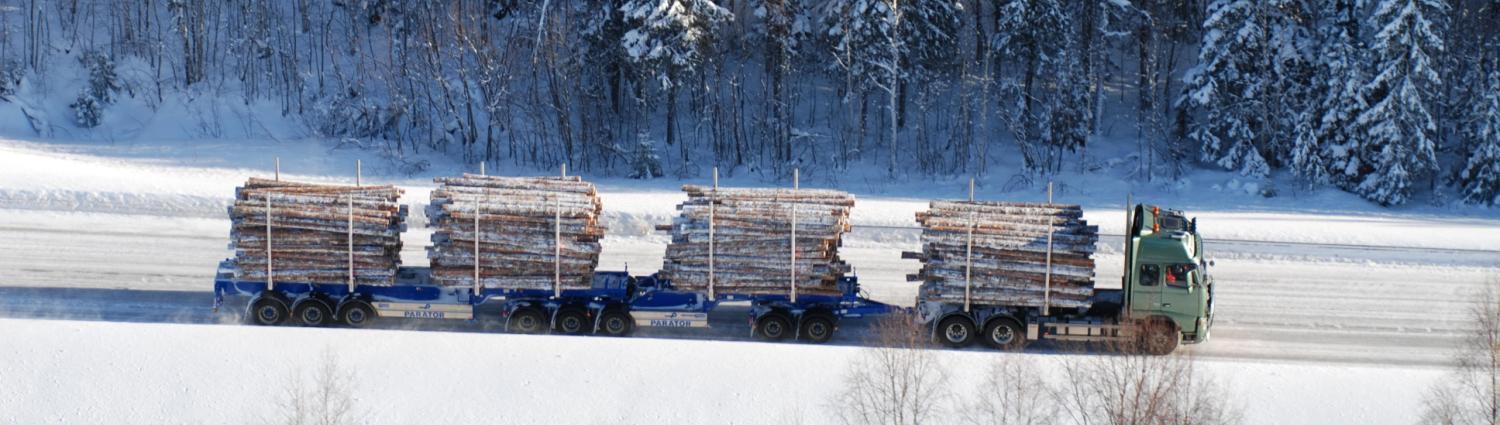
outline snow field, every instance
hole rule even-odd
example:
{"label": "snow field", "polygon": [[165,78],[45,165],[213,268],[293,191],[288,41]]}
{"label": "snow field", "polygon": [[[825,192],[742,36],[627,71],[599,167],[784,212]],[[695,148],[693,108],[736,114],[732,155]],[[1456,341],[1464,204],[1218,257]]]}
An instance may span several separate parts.
{"label": "snow field", "polygon": [[[325,329],[307,329],[0,319],[0,362],[0,421],[11,423],[97,423],[142,424],[173,423],[235,424],[259,423],[279,415],[274,410],[294,376],[309,380],[326,350],[335,353],[342,368],[352,373],[357,407],[372,424],[509,422],[513,423],[602,424],[703,423],[748,424],[825,423],[847,365],[864,348],[735,342]],[[1206,360],[1199,360],[1197,371],[1226,385],[1233,403],[1246,408],[1248,424],[1338,423],[1403,424],[1415,421],[1416,403],[1425,387],[1444,372],[1437,369]],[[991,362],[1021,355],[1054,374],[1070,355],[1003,354],[980,351],[934,351],[953,376],[952,389],[970,397]],[[952,423],[959,418],[949,415],[939,422]]]}

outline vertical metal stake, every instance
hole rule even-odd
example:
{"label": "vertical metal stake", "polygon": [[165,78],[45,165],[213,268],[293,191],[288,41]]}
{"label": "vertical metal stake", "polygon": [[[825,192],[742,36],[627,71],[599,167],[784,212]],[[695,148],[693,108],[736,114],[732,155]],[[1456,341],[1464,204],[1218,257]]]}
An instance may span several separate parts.
{"label": "vertical metal stake", "polygon": [[974,193],[974,180],[972,177],[969,182],[969,192],[970,212],[969,223],[967,231],[966,254],[964,309],[966,312],[971,311],[972,303],[972,259],[973,237],[976,224],[976,215],[974,202],[975,198]]}
{"label": "vertical metal stake", "polygon": [[480,167],[480,175],[485,177],[486,173],[486,163],[482,160],[479,165]]}
{"label": "vertical metal stake", "polygon": [[[560,196],[554,196],[555,204],[554,239],[555,250],[554,255],[554,297],[560,297],[561,286],[560,285],[560,260],[561,244],[560,225],[561,217]],[[564,164],[564,169],[567,167]]]}
{"label": "vertical metal stake", "polygon": [[487,187],[483,192],[485,202],[475,203],[475,208],[473,221],[474,227],[474,236],[473,247],[474,259],[473,272],[474,280],[472,286],[472,291],[474,296],[479,296],[482,290],[482,283],[480,275],[480,217],[482,213],[481,206],[488,201],[489,191]]}
{"label": "vertical metal stake", "polygon": [[356,162],[356,187],[362,186],[362,161],[357,159]]}
{"label": "vertical metal stake", "polygon": [[275,181],[280,181],[280,169],[281,169],[279,157],[275,157]]}
{"label": "vertical metal stake", "polygon": [[718,184],[718,170],[716,166],[713,169],[713,184],[709,199],[708,260],[708,291],[709,299],[716,299],[715,288],[715,234],[716,208]]}
{"label": "vertical metal stake", "polygon": [[[1046,261],[1044,300],[1042,308],[1042,316],[1050,316],[1050,294],[1052,270],[1053,242],[1055,230],[1051,218],[1047,218],[1049,230],[1048,237]],[[1053,203],[1053,183],[1049,180],[1047,192],[1047,206],[1051,207]]]}
{"label": "vertical metal stake", "polygon": [[797,203],[798,201],[797,196],[800,185],[800,169],[794,169],[794,177],[793,198],[791,204],[791,241],[790,245],[791,249],[790,286],[790,300],[793,304],[797,302],[798,295],[796,265],[797,267]]}
{"label": "vertical metal stake", "polygon": [[348,262],[348,289],[350,294],[354,294],[356,283],[355,270],[354,266],[353,231],[354,220],[353,219],[353,196],[347,197],[348,205],[347,238]]}
{"label": "vertical metal stake", "polygon": [[[266,208],[265,216],[266,224],[266,239],[265,243],[266,249],[266,272],[267,290],[274,290],[273,267],[272,236],[271,207],[272,209],[271,198],[269,191],[268,191],[262,194],[265,196]],[[279,159],[278,161],[278,171],[279,169]]]}

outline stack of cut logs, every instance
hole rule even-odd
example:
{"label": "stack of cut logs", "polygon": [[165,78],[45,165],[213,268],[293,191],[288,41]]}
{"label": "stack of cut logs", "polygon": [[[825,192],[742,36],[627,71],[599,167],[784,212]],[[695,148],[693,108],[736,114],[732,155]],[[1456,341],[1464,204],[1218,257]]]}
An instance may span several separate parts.
{"label": "stack of cut logs", "polygon": [[474,284],[476,239],[478,240],[479,278],[483,287],[513,289],[582,289],[590,287],[601,249],[599,242],[606,230],[597,222],[602,211],[602,203],[593,185],[576,177],[501,177],[466,174],[460,177],[441,177],[434,179],[440,186],[431,192],[431,203],[427,210],[430,227],[436,229],[432,237],[433,246],[428,249],[433,282],[448,286],[470,286]]}
{"label": "stack of cut logs", "polygon": [[[916,218],[922,227],[923,252],[905,252],[903,258],[922,260],[923,267],[920,273],[908,276],[908,280],[922,282],[923,295],[930,299],[962,302],[965,298],[966,283],[972,282],[969,292],[970,301],[978,303],[1041,307],[1045,302],[1054,307],[1088,307],[1093,293],[1093,254],[1097,237],[1097,226],[1090,226],[1083,220],[1081,208],[1076,205],[1042,204],[1002,202],[968,202],[934,201],[927,212],[919,212]],[[1050,250],[1050,293],[1048,288]]]}
{"label": "stack of cut logs", "polygon": [[795,278],[798,294],[838,294],[837,280],[850,269],[837,253],[843,234],[849,230],[849,214],[854,202],[853,196],[841,191],[731,188],[713,188],[689,185],[683,188],[690,199],[678,206],[680,213],[671,226],[661,226],[658,230],[671,230],[672,240],[667,248],[661,273],[680,289],[703,290],[709,288],[710,254],[710,216],[713,222],[713,254],[714,286],[717,291],[741,294],[789,294],[793,280],[792,245],[793,213],[796,221],[796,243]]}
{"label": "stack of cut logs", "polygon": [[228,209],[231,220],[231,247],[236,253],[236,279],[263,281],[267,278],[267,223],[269,215],[273,282],[322,283],[348,283],[352,271],[356,285],[389,285],[394,283],[402,245],[400,234],[405,228],[406,209],[397,203],[402,191],[392,186],[335,186],[251,178],[243,187],[237,188],[235,204]]}

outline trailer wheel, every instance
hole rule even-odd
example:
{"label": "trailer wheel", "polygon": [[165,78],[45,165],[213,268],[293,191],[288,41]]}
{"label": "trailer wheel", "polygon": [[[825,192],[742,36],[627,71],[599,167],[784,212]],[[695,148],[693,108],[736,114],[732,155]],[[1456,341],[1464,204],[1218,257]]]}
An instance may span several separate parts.
{"label": "trailer wheel", "polygon": [[952,316],[945,319],[940,322],[937,330],[937,336],[940,342],[949,347],[959,348],[967,346],[973,342],[977,333],[973,322],[966,317],[960,316]]}
{"label": "trailer wheel", "polygon": [[326,326],[333,321],[333,315],[331,310],[324,301],[317,299],[304,299],[294,305],[292,312],[292,317],[299,321],[302,325],[316,327]]}
{"label": "trailer wheel", "polygon": [[1177,330],[1175,325],[1163,320],[1154,320],[1145,324],[1140,344],[1143,352],[1153,355],[1165,355],[1171,353],[1180,344],[1181,334]]}
{"label": "trailer wheel", "polygon": [[619,310],[606,310],[600,319],[599,330],[609,336],[626,336],[632,331],[633,325],[633,321],[628,314]]}
{"label": "trailer wheel", "polygon": [[756,329],[756,333],[761,339],[770,341],[783,340],[791,334],[792,328],[790,320],[783,313],[768,313],[757,320]]}
{"label": "trailer wheel", "polygon": [[376,317],[373,307],[367,302],[355,299],[346,301],[339,306],[337,314],[337,319],[345,325],[356,328],[362,328],[368,326]]}
{"label": "trailer wheel", "polygon": [[556,319],[556,330],[562,333],[573,335],[585,333],[590,330],[588,317],[584,311],[577,309],[567,309],[559,312]]}
{"label": "trailer wheel", "polygon": [[249,317],[252,323],[259,325],[270,326],[280,325],[287,320],[288,312],[286,304],[281,300],[275,297],[259,296],[251,302],[249,309]]}
{"label": "trailer wheel", "polygon": [[993,348],[1006,351],[1018,351],[1025,347],[1026,342],[1024,330],[1018,322],[1008,317],[1001,317],[990,321],[984,332],[984,341]]}
{"label": "trailer wheel", "polygon": [[831,339],[835,330],[835,323],[828,315],[816,315],[804,316],[802,320],[800,335],[803,340],[812,343],[825,343]]}
{"label": "trailer wheel", "polygon": [[542,311],[536,308],[530,307],[524,307],[516,310],[511,314],[507,325],[508,329],[515,333],[532,334],[540,333],[546,330],[547,326],[547,321]]}

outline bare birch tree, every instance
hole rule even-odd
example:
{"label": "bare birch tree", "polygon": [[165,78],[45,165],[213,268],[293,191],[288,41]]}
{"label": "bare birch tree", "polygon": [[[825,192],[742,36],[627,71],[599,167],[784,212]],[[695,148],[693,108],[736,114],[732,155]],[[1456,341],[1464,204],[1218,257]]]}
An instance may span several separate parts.
{"label": "bare birch tree", "polygon": [[917,325],[909,315],[894,314],[879,319],[872,327],[868,348],[850,363],[844,382],[845,389],[829,402],[837,418],[845,424],[917,425],[937,422],[937,418],[950,398],[948,370],[938,363],[937,351],[930,350],[930,337],[924,326]]}
{"label": "bare birch tree", "polygon": [[1490,283],[1484,286],[1476,297],[1478,301],[1470,310],[1471,327],[1465,335],[1455,354],[1452,377],[1441,381],[1430,389],[1423,401],[1422,419],[1420,423],[1450,425],[1484,424],[1489,425],[1500,424],[1500,293],[1496,292],[1500,284],[1500,279],[1492,279]]}

